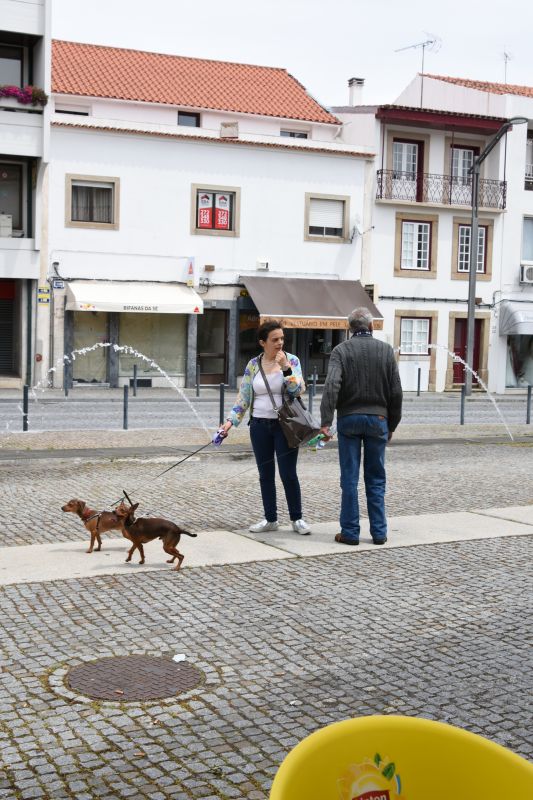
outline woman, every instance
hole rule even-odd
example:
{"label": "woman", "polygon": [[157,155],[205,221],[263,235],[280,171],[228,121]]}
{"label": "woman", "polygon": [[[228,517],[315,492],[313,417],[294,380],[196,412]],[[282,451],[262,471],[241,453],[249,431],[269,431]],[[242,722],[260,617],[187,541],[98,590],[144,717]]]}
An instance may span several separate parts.
{"label": "woman", "polygon": [[277,515],[275,475],[275,455],[277,459],[279,472],[284,488],[293,531],[303,535],[309,534],[312,530],[302,518],[301,491],[296,469],[299,448],[290,448],[279,423],[277,413],[273,406],[260,369],[261,364],[277,406],[281,405],[283,387],[293,397],[299,396],[305,389],[300,363],[297,357],[283,351],[284,334],[279,321],[269,321],[260,326],[257,337],[264,353],[251,359],[246,366],[238,397],[223,428],[225,436],[233,425],[237,426],[245,416],[246,410],[250,410],[250,431],[251,441],[258,468],[265,518],[248,529],[252,532],[259,533],[278,530],[279,525]]}

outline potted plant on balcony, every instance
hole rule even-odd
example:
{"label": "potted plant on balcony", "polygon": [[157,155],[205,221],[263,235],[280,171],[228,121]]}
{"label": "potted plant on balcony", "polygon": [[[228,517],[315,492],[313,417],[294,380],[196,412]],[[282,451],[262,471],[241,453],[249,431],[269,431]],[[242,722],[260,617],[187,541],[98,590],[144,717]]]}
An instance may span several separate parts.
{"label": "potted plant on balcony", "polygon": [[14,85],[0,85],[0,106],[7,107],[15,107],[17,104],[26,106],[30,105],[34,107],[39,106],[43,107],[47,104],[48,98],[47,94],[41,89],[37,87],[28,85],[22,88]]}

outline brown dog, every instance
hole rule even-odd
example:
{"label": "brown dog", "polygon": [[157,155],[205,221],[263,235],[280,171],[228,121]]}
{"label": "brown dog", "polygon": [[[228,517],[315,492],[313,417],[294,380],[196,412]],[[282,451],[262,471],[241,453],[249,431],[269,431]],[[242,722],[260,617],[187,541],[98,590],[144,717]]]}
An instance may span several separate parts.
{"label": "brown dog", "polygon": [[162,539],[164,551],[172,556],[166,563],[173,563],[177,557],[178,561],[176,571],[180,569],[184,557],[177,549],[181,534],[196,538],[197,534],[191,533],[181,528],[172,522],[162,518],[152,518],[148,517],[135,519],[133,515],[139,504],[137,503],[127,508],[123,502],[116,510],[117,517],[121,519],[123,534],[132,541],[133,545],[129,551],[126,562],[130,562],[134,551],[138,549],[141,557],[140,564],[145,564],[143,544],[158,538]]}
{"label": "brown dog", "polygon": [[91,537],[89,549],[85,552],[92,554],[95,542],[98,541],[97,551],[101,550],[102,541],[99,534],[112,530],[123,530],[121,518],[114,512],[105,511],[99,512],[88,507],[85,502],[78,499],[72,499],[67,503],[61,507],[63,512],[69,512],[77,514],[83,522]]}

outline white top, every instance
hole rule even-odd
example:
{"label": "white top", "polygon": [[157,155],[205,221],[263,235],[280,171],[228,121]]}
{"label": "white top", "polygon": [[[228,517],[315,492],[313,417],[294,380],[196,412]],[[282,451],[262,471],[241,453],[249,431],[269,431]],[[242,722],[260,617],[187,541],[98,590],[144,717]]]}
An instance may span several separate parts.
{"label": "white top", "polygon": [[[262,376],[260,371],[254,376],[253,383],[253,389],[254,393],[253,404],[253,417],[277,419],[277,413],[274,409]],[[280,406],[282,402],[283,375],[281,370],[278,370],[273,373],[266,374],[266,378],[270,387],[276,406]]]}

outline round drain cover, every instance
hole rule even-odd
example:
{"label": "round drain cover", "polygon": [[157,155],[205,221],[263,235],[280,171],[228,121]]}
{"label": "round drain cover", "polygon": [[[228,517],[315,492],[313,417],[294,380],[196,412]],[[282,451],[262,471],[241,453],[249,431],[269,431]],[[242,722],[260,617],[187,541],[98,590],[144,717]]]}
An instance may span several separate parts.
{"label": "round drain cover", "polygon": [[94,699],[122,701],[143,701],[167,698],[187,692],[201,684],[205,678],[202,671],[188,662],[175,662],[169,658],[144,655],[132,655],[120,657],[109,657],[83,663],[70,669],[67,678],[68,685],[73,690]]}

